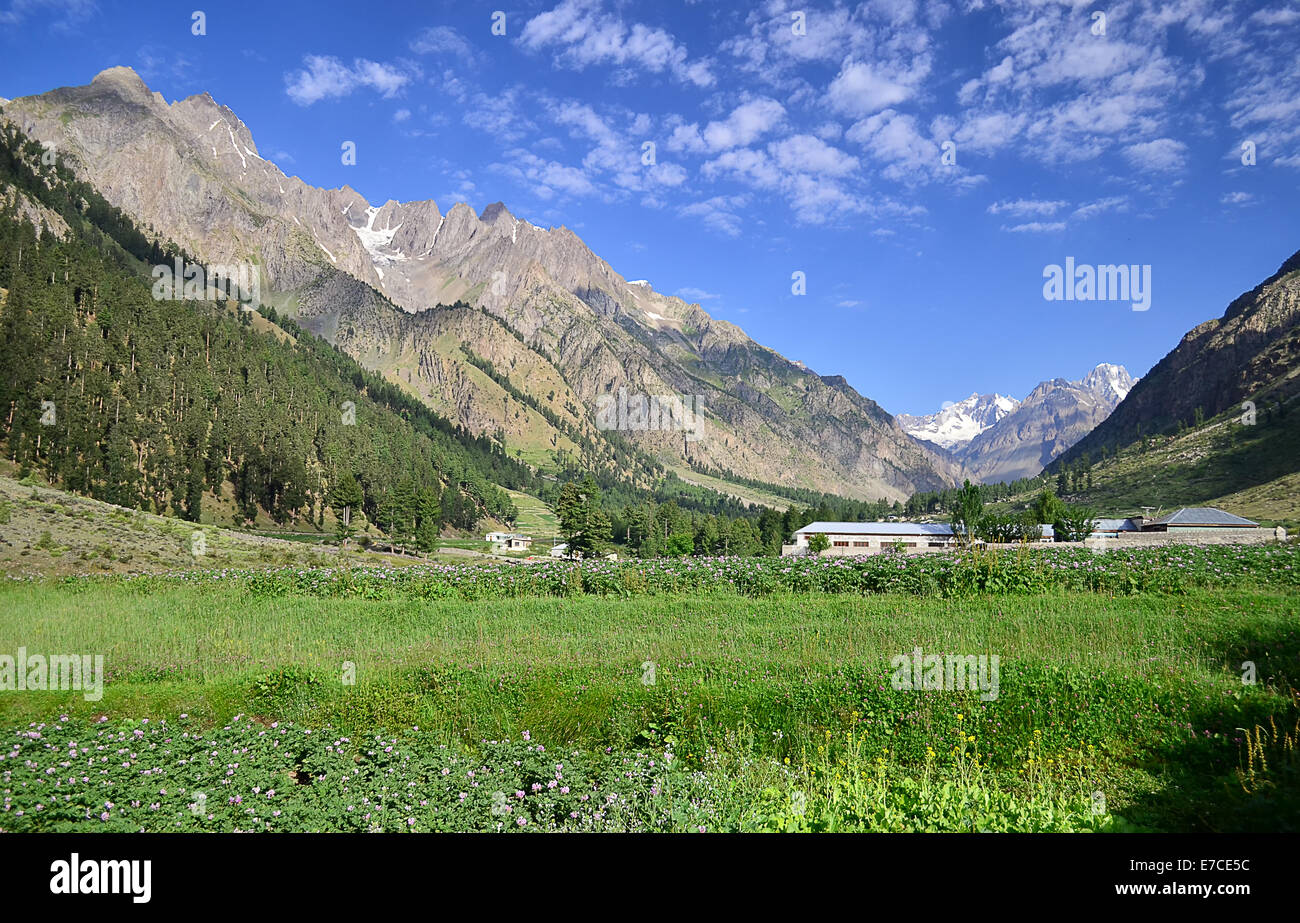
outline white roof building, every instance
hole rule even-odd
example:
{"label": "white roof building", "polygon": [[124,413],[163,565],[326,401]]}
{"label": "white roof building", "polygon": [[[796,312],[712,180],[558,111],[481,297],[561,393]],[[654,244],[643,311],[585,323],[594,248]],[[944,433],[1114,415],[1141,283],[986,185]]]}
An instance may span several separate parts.
{"label": "white roof building", "polygon": [[782,555],[807,555],[809,539],[816,534],[825,534],[831,546],[823,553],[834,556],[871,554],[891,550],[914,552],[937,550],[951,547],[954,541],[952,527],[946,524],[903,522],[831,522],[819,521],[808,524],[793,533],[794,544],[782,546]]}

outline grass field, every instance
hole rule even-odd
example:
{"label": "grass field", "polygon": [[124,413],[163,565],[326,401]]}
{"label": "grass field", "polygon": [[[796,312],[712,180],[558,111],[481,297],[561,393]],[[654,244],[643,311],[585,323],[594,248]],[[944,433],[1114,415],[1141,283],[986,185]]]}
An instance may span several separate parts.
{"label": "grass field", "polygon": [[515,531],[531,536],[537,542],[549,545],[549,540],[558,535],[558,517],[544,502],[537,498],[517,491],[507,490],[519,514],[515,524]]}
{"label": "grass field", "polygon": [[791,500],[761,489],[737,484],[698,472],[686,466],[670,466],[669,469],[683,481],[710,489],[752,505],[765,506],[784,511],[794,504]]}
{"label": "grass field", "polygon": [[[78,692],[0,692],[0,724],[12,730],[0,750],[1,829],[166,829],[1067,830],[1293,830],[1300,827],[1293,690],[1300,684],[1300,624],[1294,592],[1267,587],[1121,596],[1075,592],[941,600],[911,596],[779,592],[759,598],[723,593],[601,598],[459,600],[266,597],[238,584],[12,582],[0,588],[0,652],[102,653],[108,680],[95,702]],[[893,656],[922,651],[999,656],[997,691],[902,691],[891,684]],[[278,815],[257,801],[274,788]],[[1242,683],[1246,661],[1254,663],[1253,683]]]}

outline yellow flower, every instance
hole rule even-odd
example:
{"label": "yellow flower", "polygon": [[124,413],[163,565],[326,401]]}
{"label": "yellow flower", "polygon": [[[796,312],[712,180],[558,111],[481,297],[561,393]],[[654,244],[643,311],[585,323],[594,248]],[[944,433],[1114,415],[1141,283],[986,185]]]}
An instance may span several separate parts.
{"label": "yellow flower", "polygon": [[959,712],[956,716],[957,720],[960,721],[964,720],[964,715],[960,713]]}

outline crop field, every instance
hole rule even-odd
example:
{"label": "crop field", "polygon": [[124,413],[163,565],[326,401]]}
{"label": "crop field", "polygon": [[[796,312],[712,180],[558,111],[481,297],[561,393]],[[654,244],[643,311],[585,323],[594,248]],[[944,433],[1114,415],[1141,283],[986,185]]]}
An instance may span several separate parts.
{"label": "crop field", "polygon": [[[102,655],[102,686],[20,692],[0,677],[0,831],[322,830],[941,831],[1251,831],[1300,829],[1297,689],[1300,685],[1300,548],[1219,546],[1096,554],[1076,549],[801,562],[755,559],[250,570],[7,581],[0,585],[0,655]],[[966,686],[920,668],[932,656],[966,658],[972,665]]]}

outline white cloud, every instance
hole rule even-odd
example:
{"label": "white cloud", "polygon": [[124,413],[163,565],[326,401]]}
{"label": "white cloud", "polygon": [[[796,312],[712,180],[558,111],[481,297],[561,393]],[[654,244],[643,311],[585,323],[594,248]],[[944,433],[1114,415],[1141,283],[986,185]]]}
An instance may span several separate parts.
{"label": "white cloud", "polygon": [[988,206],[987,211],[991,215],[1006,214],[1012,217],[1022,217],[1034,215],[1050,216],[1068,205],[1067,201],[1059,200],[1035,200],[1019,199],[996,202]]}
{"label": "white cloud", "polygon": [[52,27],[57,30],[68,29],[85,21],[98,12],[97,0],[12,0],[7,10],[0,9],[0,24],[17,25],[29,17],[48,13],[53,15]]}
{"label": "white cloud", "polygon": [[804,224],[823,224],[847,214],[864,213],[867,209],[866,202],[834,181],[821,177],[815,177],[805,174],[795,174],[787,184],[787,195],[797,221]]}
{"label": "white cloud", "polygon": [[1225,194],[1221,199],[1221,204],[1228,205],[1245,205],[1254,203],[1254,195],[1250,193],[1239,191],[1235,191]]}
{"label": "white cloud", "polygon": [[[928,136],[919,128],[915,116],[888,109],[853,124],[846,133],[846,139],[862,145],[872,159],[883,165],[881,173],[885,178],[911,186],[933,182],[948,183],[968,187],[983,181],[982,177],[972,175],[960,166],[943,163],[943,149],[939,139]],[[945,133],[950,120],[941,117],[932,123],[932,128]]]}
{"label": "white cloud", "polygon": [[635,23],[630,26],[616,14],[603,12],[599,0],[564,0],[553,9],[534,16],[524,28],[519,42],[533,52],[555,46],[560,49],[557,61],[579,71],[596,64],[607,64],[634,70],[639,68],[652,73],[669,73],[681,82],[708,88],[716,81],[706,59],[689,60],[686,48],[665,30]]}
{"label": "white cloud", "polygon": [[905,101],[913,95],[912,88],[881,74],[865,63],[849,62],[844,66],[828,88],[827,97],[832,107],[842,113],[852,117],[861,117]]}
{"label": "white cloud", "polygon": [[522,113],[525,108],[523,97],[524,93],[519,87],[512,87],[490,94],[477,91],[470,97],[462,118],[465,124],[488,133],[495,138],[510,144],[518,143],[528,134],[536,130],[536,125]]}
{"label": "white cloud", "polygon": [[1300,23],[1300,9],[1294,8],[1279,8],[1256,11],[1249,19],[1253,22],[1265,26],[1273,26],[1278,25],[1285,26]]}
{"label": "white cloud", "polygon": [[1136,168],[1147,171],[1168,172],[1180,170],[1184,166],[1186,145],[1179,141],[1168,138],[1162,138],[1151,141],[1128,145],[1123,150],[1124,155]]}
{"label": "white cloud", "polygon": [[291,100],[299,105],[307,106],[326,98],[340,98],[362,88],[374,89],[387,99],[393,97],[411,80],[411,76],[394,66],[359,58],[350,67],[333,56],[308,55],[304,60],[307,68],[286,76],[286,91]]}
{"label": "white cloud", "polygon": [[744,197],[733,197],[719,196],[705,200],[687,204],[678,209],[679,216],[699,218],[705,226],[729,236],[739,236],[743,222],[735,212],[746,204]]}
{"label": "white cloud", "polygon": [[772,162],[764,152],[750,149],[742,149],[725,152],[702,166],[701,171],[705,177],[711,179],[723,175],[730,175],[734,178],[740,179],[760,188],[773,188],[780,184],[782,177],[781,171]]}
{"label": "white cloud", "polygon": [[[549,101],[543,109],[557,124],[566,127],[575,135],[596,142],[582,160],[583,168],[589,175],[608,174],[617,188],[631,192],[648,192],[682,185],[687,180],[687,172],[681,165],[656,159],[654,164],[644,164],[642,143],[652,134],[651,120],[644,114],[621,113],[610,117],[626,123],[617,127],[587,104],[571,100],[560,102]],[[663,205],[656,195],[645,200],[654,208]]]}
{"label": "white cloud", "polygon": [[516,149],[506,153],[509,161],[492,165],[493,169],[510,176],[542,200],[551,200],[557,192],[574,196],[590,196],[598,190],[582,170],[554,161],[547,161],[526,150]]}
{"label": "white cloud", "polygon": [[690,287],[685,287],[677,290],[674,294],[689,302],[696,303],[719,299],[721,296],[698,288]]}
{"label": "white cloud", "polygon": [[1105,198],[1089,203],[1084,204],[1075,209],[1071,215],[1071,219],[1086,220],[1109,211],[1128,211],[1128,196],[1115,196]]}
{"label": "white cloud", "polygon": [[1011,226],[1002,225],[1001,230],[1013,233],[1046,233],[1063,231],[1066,226],[1064,222],[1029,222]]}
{"label": "white cloud", "polygon": [[449,26],[438,26],[425,29],[410,42],[410,49],[419,54],[428,54],[445,55],[464,60],[470,60],[476,57],[475,48],[458,32]]}
{"label": "white cloud", "polygon": [[833,176],[844,176],[853,172],[859,165],[858,159],[826,144],[812,135],[800,134],[769,144],[768,150],[776,164],[787,171]]}
{"label": "white cloud", "polygon": [[701,132],[697,123],[675,127],[667,143],[668,150],[685,150],[693,153],[712,152],[747,146],[777,126],[785,117],[785,109],[781,104],[769,98],[761,97],[737,106],[725,120],[709,122]]}
{"label": "white cloud", "polygon": [[1026,116],[1022,114],[1012,114],[1004,112],[989,112],[972,116],[952,133],[952,138],[958,145],[960,150],[970,151],[981,154],[991,154],[1013,143],[1026,124]]}

